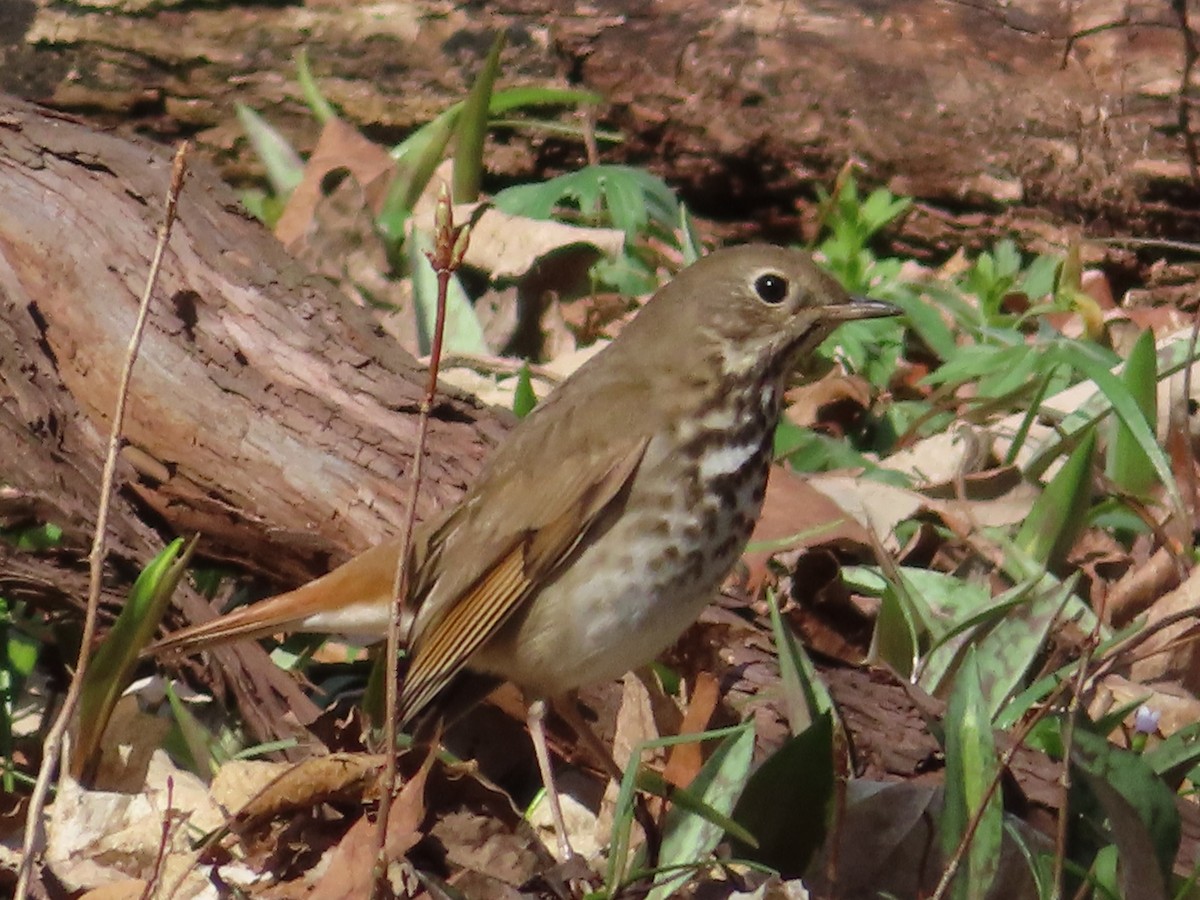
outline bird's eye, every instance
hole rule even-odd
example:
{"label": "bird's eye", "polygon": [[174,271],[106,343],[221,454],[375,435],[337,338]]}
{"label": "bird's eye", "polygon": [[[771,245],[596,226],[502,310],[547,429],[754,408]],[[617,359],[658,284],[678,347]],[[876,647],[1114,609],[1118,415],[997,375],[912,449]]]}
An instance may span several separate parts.
{"label": "bird's eye", "polygon": [[755,281],[753,286],[758,297],[763,301],[771,305],[776,305],[783,301],[788,294],[789,284],[786,278],[776,273],[767,273],[759,276]]}

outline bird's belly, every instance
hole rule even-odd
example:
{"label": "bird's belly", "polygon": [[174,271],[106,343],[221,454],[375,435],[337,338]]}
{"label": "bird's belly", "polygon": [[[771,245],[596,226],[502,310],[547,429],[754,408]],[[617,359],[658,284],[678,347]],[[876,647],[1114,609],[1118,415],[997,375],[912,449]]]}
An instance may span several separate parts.
{"label": "bird's belly", "polygon": [[697,520],[693,509],[665,509],[660,506],[643,514],[660,520],[652,526],[628,515],[588,548],[530,602],[525,610],[474,656],[469,665],[512,681],[532,696],[553,696],[595,682],[610,680],[653,659],[677,639],[710,600],[744,548],[754,517],[741,508],[712,509],[706,520]]}

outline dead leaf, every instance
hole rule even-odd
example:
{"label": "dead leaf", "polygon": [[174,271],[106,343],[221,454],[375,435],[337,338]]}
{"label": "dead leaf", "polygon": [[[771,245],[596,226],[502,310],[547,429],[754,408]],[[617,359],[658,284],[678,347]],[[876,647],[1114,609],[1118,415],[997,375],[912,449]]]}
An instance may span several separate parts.
{"label": "dead leaf", "polygon": [[164,751],[158,750],[151,757],[142,791],[135,793],[86,790],[68,776],[61,779],[54,803],[49,807],[45,864],[72,892],[128,880],[132,877],[151,877],[163,838],[166,821],[168,851],[158,881],[170,884],[185,876],[189,886],[179,896],[189,896],[208,881],[194,869],[195,852],[191,849],[190,830],[172,818],[187,814],[188,825],[202,831],[216,829],[225,818],[208,797],[207,787],[194,775],[176,768]]}
{"label": "dead leaf", "polygon": [[743,560],[749,572],[747,587],[752,594],[760,589],[766,578],[768,561],[772,555],[782,550],[840,543],[848,543],[865,548],[871,545],[866,529],[836,501],[813,485],[814,479],[806,479],[784,466],[773,466],[770,471],[762,511]]}
{"label": "dead leaf", "polygon": [[[707,672],[698,672],[694,688],[678,732],[680,735],[699,734],[707,728],[720,700],[719,684],[714,676]],[[702,745],[698,742],[685,742],[672,747],[663,774],[664,780],[677,787],[685,787],[692,782],[702,766],[704,757]]]}
{"label": "dead leaf", "polygon": [[139,900],[143,895],[148,883],[140,879],[127,879],[90,890],[81,895],[77,900]]}
{"label": "dead leaf", "polygon": [[1175,615],[1192,613],[1179,621],[1158,629],[1136,648],[1136,660],[1130,666],[1129,673],[1132,680],[1143,683],[1168,680],[1176,681],[1193,693],[1200,692],[1200,612],[1200,567],[1196,567],[1179,587],[1163,596],[1149,608],[1144,629],[1155,629],[1160,622]]}
{"label": "dead leaf", "polygon": [[[307,759],[288,767],[250,797],[246,803],[234,812],[230,826],[236,833],[243,834],[252,831],[263,822],[288,812],[306,809],[337,796],[342,796],[351,791],[361,791],[369,778],[377,774],[383,766],[383,757],[379,755],[340,753]],[[237,774],[263,770],[252,770],[243,766],[237,769]]]}
{"label": "dead leaf", "polygon": [[[1089,714],[1094,722],[1114,709],[1136,701],[1150,710],[1157,719],[1157,739],[1161,740],[1200,720],[1200,700],[1177,685],[1169,684],[1144,684],[1116,675],[1107,675],[1099,682],[1089,708]],[[1133,732],[1136,712],[1129,715],[1124,725],[1128,731]]]}
{"label": "dead leaf", "polygon": [[300,183],[289,198],[286,206],[275,227],[276,237],[288,248],[310,230],[316,209],[324,194],[323,185],[330,172],[339,169],[348,170],[364,191],[368,207],[377,212],[385,195],[388,176],[395,171],[395,163],[384,148],[369,140],[350,125],[334,117],[327,122],[307,163]]}
{"label": "dead leaf", "polygon": [[[353,825],[330,855],[324,874],[314,886],[309,900],[357,900],[371,895],[376,864],[376,823],[364,815]],[[425,817],[425,784],[437,752],[432,748],[418,771],[403,786],[390,807],[384,853],[389,861],[400,860],[421,838],[420,827]]]}
{"label": "dead leaf", "polygon": [[[511,215],[493,207],[485,211],[474,223],[465,259],[467,265],[488,272],[493,280],[516,279],[531,271],[542,257],[582,243],[596,248],[603,254],[614,258],[624,248],[624,233],[617,229],[576,226],[549,220],[537,220]],[[414,211],[415,226],[430,232],[433,227],[434,203],[427,191]],[[470,220],[478,204],[463,204],[454,207],[454,222],[466,222]]]}
{"label": "dead leaf", "polygon": [[787,403],[785,414],[787,420],[800,427],[809,428],[823,420],[825,411],[836,404],[846,404],[858,412],[868,408],[871,401],[871,387],[866,380],[856,376],[846,375],[835,368],[818,380],[789,390],[786,395]]}

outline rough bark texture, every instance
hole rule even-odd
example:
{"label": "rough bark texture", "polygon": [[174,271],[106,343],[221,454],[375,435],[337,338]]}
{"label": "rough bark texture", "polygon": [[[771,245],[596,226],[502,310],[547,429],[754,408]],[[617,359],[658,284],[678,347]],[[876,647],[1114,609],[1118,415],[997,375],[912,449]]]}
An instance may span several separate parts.
{"label": "rough bark texture", "polygon": [[[261,573],[277,584],[298,583],[398,529],[405,506],[417,405],[424,388],[424,369],[380,332],[368,314],[295,269],[271,236],[239,213],[235,199],[206,165],[199,165],[187,184],[135,372],[126,422],[121,484],[111,538],[118,572],[143,563],[173,535],[202,532],[201,557]],[[0,372],[0,521],[9,526],[50,521],[65,528],[65,551],[52,559],[70,569],[78,560],[94,518],[110,413],[152,250],[170,168],[167,153],[143,142],[129,142],[9,99],[0,99]],[[504,425],[465,398],[443,395],[432,421],[421,516],[457,496]],[[3,590],[26,595],[55,578],[5,562]],[[270,682],[312,713],[289,677]],[[190,593],[184,600],[188,618],[203,617],[206,604]],[[62,582],[42,596],[62,597]],[[263,654],[247,646],[229,655]]]}
{"label": "rough bark texture", "polygon": [[[298,4],[200,4],[120,0],[98,3],[7,0],[7,20],[0,28],[0,86],[65,109],[103,115],[164,137],[192,134],[235,176],[251,170],[246,143],[231,113],[235,101],[254,106],[304,145],[317,133],[301,102],[290,57],[303,46],[325,93],[373,135],[397,139],[464,94],[496,29],[509,33],[500,83],[587,87],[605,98],[601,121],[624,132],[627,143],[604,151],[607,157],[648,163],[678,185],[697,212],[770,237],[794,238],[815,185],[826,184],[848,159],[861,164],[867,179],[920,200],[896,235],[908,249],[937,256],[1013,233],[1033,249],[1062,243],[1064,226],[1097,235],[1197,237],[1196,126],[1192,106],[1196,3],[1141,0],[939,2],[935,0],[744,0],[740,3],[508,0],[485,4],[394,0],[362,5],[312,0]],[[486,163],[499,176],[524,177],[579,158],[579,145],[518,132],[493,140]]]}

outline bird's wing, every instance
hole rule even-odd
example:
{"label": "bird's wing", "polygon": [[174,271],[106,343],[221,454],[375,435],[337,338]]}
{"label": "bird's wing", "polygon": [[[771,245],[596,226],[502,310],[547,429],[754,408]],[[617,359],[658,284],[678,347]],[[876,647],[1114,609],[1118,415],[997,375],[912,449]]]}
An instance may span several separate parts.
{"label": "bird's wing", "polygon": [[[475,653],[552,575],[559,565],[585,540],[606,509],[623,497],[637,470],[648,441],[637,438],[621,449],[577,464],[568,480],[558,482],[556,496],[545,496],[527,528],[510,528],[507,542],[498,542],[489,511],[504,508],[499,502],[465,503],[432,534],[423,565],[418,563],[418,585],[430,570],[441,570],[419,608],[410,646],[412,657],[400,697],[402,722],[409,722],[450,682]],[[461,548],[458,556],[476,547],[480,552],[468,566],[469,572],[444,570],[442,551],[451,542]],[[504,481],[503,492],[536,491],[535,481],[546,473],[529,473],[528,478]]]}

